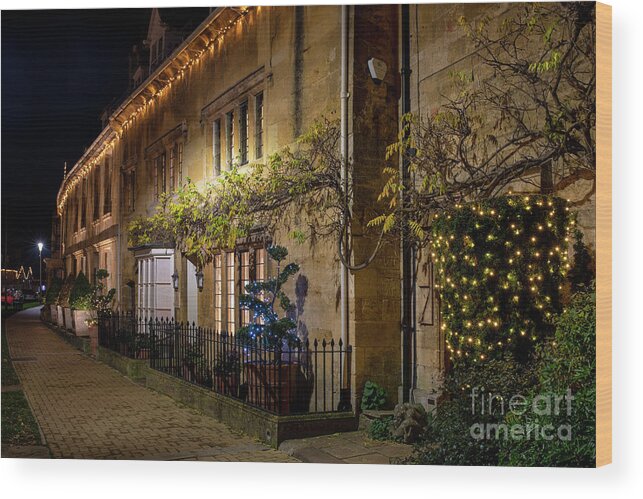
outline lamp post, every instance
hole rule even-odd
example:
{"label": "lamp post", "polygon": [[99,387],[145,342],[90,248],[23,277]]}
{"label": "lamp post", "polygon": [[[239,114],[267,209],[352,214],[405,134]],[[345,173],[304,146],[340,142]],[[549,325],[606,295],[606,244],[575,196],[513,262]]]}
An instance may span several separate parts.
{"label": "lamp post", "polygon": [[39,288],[38,295],[40,298],[42,291],[42,254],[43,244],[44,243],[40,242],[37,244],[39,251]]}

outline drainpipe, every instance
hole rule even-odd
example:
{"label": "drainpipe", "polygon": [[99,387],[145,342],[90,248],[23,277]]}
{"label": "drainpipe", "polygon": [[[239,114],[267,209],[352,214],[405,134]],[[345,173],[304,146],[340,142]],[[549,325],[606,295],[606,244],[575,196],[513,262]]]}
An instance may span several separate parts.
{"label": "drainpipe", "polygon": [[[415,329],[413,275],[414,271],[415,251],[411,242],[409,226],[405,215],[403,215],[401,245],[402,263],[402,287],[401,291],[402,311],[401,323],[402,327],[402,402],[409,402],[412,385],[412,343]],[[401,57],[402,61],[401,74],[402,83],[401,94],[401,109],[403,116],[411,111],[410,87],[410,50],[409,5],[404,3],[401,7]],[[408,187],[411,183],[408,155],[404,154],[401,163],[401,177],[403,186]],[[409,203],[406,196],[407,188],[401,192],[401,205],[403,209]],[[407,132],[405,138],[409,137]]]}
{"label": "drainpipe", "polygon": [[[344,193],[348,193],[349,180],[348,165],[348,101],[349,97],[348,88],[348,5],[341,5],[341,44],[340,91],[340,152],[342,164],[341,169],[341,180]],[[341,339],[345,348],[349,345],[348,316],[348,269],[340,260],[340,305]],[[349,387],[351,383],[346,356],[344,356],[342,370],[344,374],[344,388]],[[347,201],[344,216],[345,223],[347,212],[350,208]],[[340,235],[347,238],[350,228],[345,227],[346,235]]]}

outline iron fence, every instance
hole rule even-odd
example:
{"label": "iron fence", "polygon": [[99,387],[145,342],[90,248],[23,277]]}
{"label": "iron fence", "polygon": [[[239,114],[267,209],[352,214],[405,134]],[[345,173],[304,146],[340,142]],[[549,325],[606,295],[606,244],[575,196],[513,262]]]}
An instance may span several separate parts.
{"label": "iron fence", "polygon": [[283,415],[343,411],[350,410],[350,381],[346,374],[350,372],[352,350],[350,345],[345,346],[341,340],[302,341],[295,344],[268,345],[261,340],[241,341],[234,335],[168,319],[142,318],[126,313],[117,313],[99,319],[99,344],[131,358],[148,359],[151,368],[275,414]]}

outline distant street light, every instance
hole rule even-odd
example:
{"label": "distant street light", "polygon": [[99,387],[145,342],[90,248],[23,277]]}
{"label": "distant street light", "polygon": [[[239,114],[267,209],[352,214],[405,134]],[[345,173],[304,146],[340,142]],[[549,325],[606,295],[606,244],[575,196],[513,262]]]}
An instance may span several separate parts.
{"label": "distant street light", "polygon": [[38,296],[40,297],[42,293],[42,250],[44,245],[41,241],[37,244],[39,251],[39,287]]}

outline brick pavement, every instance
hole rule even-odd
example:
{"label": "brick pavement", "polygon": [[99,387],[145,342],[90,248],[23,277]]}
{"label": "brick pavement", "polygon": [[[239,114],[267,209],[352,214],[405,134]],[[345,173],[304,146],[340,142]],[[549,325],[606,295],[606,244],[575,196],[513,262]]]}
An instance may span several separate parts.
{"label": "brick pavement", "polygon": [[166,396],[139,386],[109,367],[93,360],[69,345],[39,321],[39,307],[16,314],[7,320],[6,325],[10,354],[24,390],[54,458],[184,460],[298,462],[284,452],[272,449],[246,436],[235,432],[213,419],[181,405]]}

